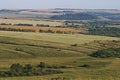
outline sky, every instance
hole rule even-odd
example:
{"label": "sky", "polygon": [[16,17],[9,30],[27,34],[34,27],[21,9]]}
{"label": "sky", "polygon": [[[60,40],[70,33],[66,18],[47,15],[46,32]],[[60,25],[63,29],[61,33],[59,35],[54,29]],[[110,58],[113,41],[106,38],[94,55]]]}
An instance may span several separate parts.
{"label": "sky", "polygon": [[0,0],[0,8],[2,9],[9,8],[13,8],[17,9],[15,8],[30,9],[34,9],[49,8],[53,8],[51,9],[56,8],[68,8],[83,9],[120,9],[120,0]]}

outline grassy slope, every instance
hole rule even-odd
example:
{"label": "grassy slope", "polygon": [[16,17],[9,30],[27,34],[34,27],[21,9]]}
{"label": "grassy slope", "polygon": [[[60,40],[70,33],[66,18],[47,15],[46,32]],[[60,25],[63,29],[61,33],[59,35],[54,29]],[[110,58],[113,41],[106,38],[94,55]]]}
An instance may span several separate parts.
{"label": "grassy slope", "polygon": [[99,36],[86,35],[78,34],[73,35],[69,34],[58,34],[44,33],[31,33],[27,32],[29,33],[23,32],[16,32],[4,31],[0,31],[0,36],[12,37],[26,39],[39,40],[53,42],[57,42],[61,43],[72,44],[76,43],[81,44],[88,43],[95,40],[117,40],[115,39],[119,40],[118,39],[120,40],[120,38],[113,37]]}
{"label": "grassy slope", "polygon": [[[24,77],[4,78],[0,78],[0,80],[6,80],[4,79],[11,80],[36,80],[48,80],[52,77],[64,76],[70,78],[78,80],[118,80],[120,79],[119,75],[120,75],[119,69],[120,65],[118,64],[120,60],[120,59],[98,59],[89,57],[84,53],[90,53],[99,49],[111,47],[120,47],[120,42],[110,41],[113,40],[119,40],[119,38],[112,37],[96,36],[80,35],[60,34],[62,35],[54,34],[49,34],[41,33],[43,34],[37,33],[26,33],[14,32],[0,31],[0,70],[7,70],[10,65],[14,63],[28,64],[29,63],[34,65],[39,63],[41,61],[45,62],[48,64],[56,64],[60,65],[64,64],[65,65],[72,66],[72,68],[64,69],[62,70],[66,72],[64,74],[56,75],[38,76]],[[89,68],[87,68],[77,67],[84,64],[89,64],[93,67]],[[70,45],[74,43],[75,43],[79,44],[75,47]],[[102,41],[97,41],[97,40],[101,40]]]}

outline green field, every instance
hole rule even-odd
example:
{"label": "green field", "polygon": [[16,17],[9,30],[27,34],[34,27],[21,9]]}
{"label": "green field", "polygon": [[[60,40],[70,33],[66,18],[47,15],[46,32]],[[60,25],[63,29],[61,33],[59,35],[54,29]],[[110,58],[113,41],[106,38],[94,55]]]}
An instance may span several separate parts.
{"label": "green field", "polygon": [[82,44],[91,42],[95,40],[120,40],[120,38],[114,37],[99,36],[87,35],[77,34],[71,35],[73,34],[59,34],[45,33],[33,33],[29,32],[31,33],[27,32],[29,33],[23,32],[18,32],[4,31],[0,31],[0,36],[12,37],[17,38],[26,39],[39,40],[52,42],[56,42],[68,44],[75,44],[73,43]]}
{"label": "green field", "polygon": [[[65,65],[69,67],[70,68],[60,69],[65,73],[61,74],[56,74],[41,76],[32,76],[18,77],[14,77],[0,78],[0,80],[51,80],[51,78],[62,77],[60,78],[65,77],[70,79],[68,80],[120,80],[120,68],[119,70],[120,65],[120,63],[119,65],[120,59],[118,58],[111,58],[105,59],[97,58],[93,58],[87,55],[95,51],[100,50],[100,49],[120,47],[120,38],[115,37],[97,36],[90,35],[74,34],[75,35],[69,34],[58,34],[38,33],[16,32],[4,31],[0,31],[0,71],[2,71],[9,70],[9,66],[14,63],[26,64],[30,63],[29,64],[35,65],[42,61],[43,62],[44,62],[51,65],[55,64],[58,65]],[[91,66],[92,67],[79,67],[84,64],[87,64]],[[77,44],[77,46],[74,46],[74,44]]]}
{"label": "green field", "polygon": [[15,24],[20,24],[18,23],[25,24],[34,24],[32,25],[41,24],[53,26],[57,26],[62,25],[62,22],[60,22],[49,20],[41,20],[43,19],[39,20],[31,20],[27,19],[29,20],[25,19],[27,20],[21,19],[23,20],[19,19],[0,19],[0,23],[6,23],[10,24],[8,23]]}

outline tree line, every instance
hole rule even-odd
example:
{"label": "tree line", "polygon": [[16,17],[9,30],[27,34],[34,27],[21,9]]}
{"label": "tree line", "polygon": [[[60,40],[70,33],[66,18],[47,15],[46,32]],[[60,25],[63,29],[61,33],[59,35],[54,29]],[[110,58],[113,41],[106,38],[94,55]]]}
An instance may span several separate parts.
{"label": "tree line", "polygon": [[56,20],[93,20],[99,18],[97,16],[87,13],[77,13],[73,14],[68,14],[56,15],[52,16],[51,19]]}
{"label": "tree line", "polygon": [[35,66],[34,66],[30,64],[22,65],[18,63],[14,64],[11,65],[9,71],[1,71],[0,73],[0,77],[7,77],[22,76],[32,76],[37,75],[35,76],[40,75],[57,74],[61,74],[64,72],[60,70],[57,69],[63,68],[67,68],[64,66],[54,66],[48,65],[43,62],[40,62],[40,63]]}
{"label": "tree line", "polygon": [[26,32],[36,32],[36,30],[32,29],[24,29],[16,28],[12,28],[0,27],[0,30],[5,31],[13,31]]}
{"label": "tree line", "polygon": [[94,35],[100,35],[107,36],[120,37],[120,28],[110,27],[95,27],[93,28],[89,28],[88,30],[89,34]]}
{"label": "tree line", "polygon": [[[4,25],[13,26],[34,26],[33,24],[29,24],[25,23],[26,24],[20,23],[16,24],[6,23],[1,23],[0,25]],[[50,27],[50,25],[46,24],[36,24],[35,26],[40,27]]]}

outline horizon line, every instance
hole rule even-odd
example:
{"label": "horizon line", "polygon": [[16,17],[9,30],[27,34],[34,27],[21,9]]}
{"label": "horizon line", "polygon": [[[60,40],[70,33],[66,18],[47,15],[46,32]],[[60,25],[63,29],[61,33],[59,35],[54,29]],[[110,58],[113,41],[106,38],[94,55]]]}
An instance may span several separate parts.
{"label": "horizon line", "polygon": [[13,10],[18,9],[16,10],[21,9],[50,9],[48,10],[53,9],[55,10],[56,9],[67,9],[71,10],[69,9],[74,10],[120,10],[120,9],[114,8],[97,8],[99,9],[95,8],[0,8],[0,10],[5,9],[12,9]]}

